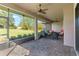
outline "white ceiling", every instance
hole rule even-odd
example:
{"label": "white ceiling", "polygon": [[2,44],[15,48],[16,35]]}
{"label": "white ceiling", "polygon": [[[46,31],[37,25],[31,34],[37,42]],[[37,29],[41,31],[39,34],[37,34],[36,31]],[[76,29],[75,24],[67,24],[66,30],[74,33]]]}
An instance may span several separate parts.
{"label": "white ceiling", "polygon": [[[43,8],[49,9],[45,12],[48,12],[46,14],[42,14],[38,13],[41,15],[46,17],[47,18],[51,19],[52,20],[56,20],[58,17],[61,21],[63,18],[63,7],[68,4],[64,3],[60,3],[62,4],[58,3],[43,3],[42,5],[42,9]],[[37,3],[17,3],[14,5],[16,5],[21,8],[27,10],[28,10],[35,13],[39,10],[39,4]]]}

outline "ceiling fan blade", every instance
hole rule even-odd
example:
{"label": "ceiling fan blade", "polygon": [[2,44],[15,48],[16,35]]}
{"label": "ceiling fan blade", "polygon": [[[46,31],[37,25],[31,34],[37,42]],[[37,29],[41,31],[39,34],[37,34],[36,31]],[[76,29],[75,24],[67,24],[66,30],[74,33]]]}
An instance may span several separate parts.
{"label": "ceiling fan blade", "polygon": [[41,7],[41,4],[38,5]]}
{"label": "ceiling fan blade", "polygon": [[45,10],[49,10],[47,9],[41,9],[41,6],[43,5],[39,4],[39,8],[38,12],[43,13],[41,14],[46,14]]}
{"label": "ceiling fan blade", "polygon": [[37,11],[40,12],[41,12],[41,8],[40,10]]}
{"label": "ceiling fan blade", "polygon": [[46,14],[46,12],[41,10],[41,9],[37,12],[44,14]]}
{"label": "ceiling fan blade", "polygon": [[47,11],[49,9],[42,9],[43,11]]}
{"label": "ceiling fan blade", "polygon": [[41,11],[41,13],[46,14],[46,12],[45,11]]}

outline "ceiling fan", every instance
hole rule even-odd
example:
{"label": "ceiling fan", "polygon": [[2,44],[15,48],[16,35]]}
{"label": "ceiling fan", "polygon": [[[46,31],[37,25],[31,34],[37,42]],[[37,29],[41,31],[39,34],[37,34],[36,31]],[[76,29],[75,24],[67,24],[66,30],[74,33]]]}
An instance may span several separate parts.
{"label": "ceiling fan", "polygon": [[44,14],[46,14],[46,11],[49,9],[42,9],[42,4],[39,4],[39,8],[38,12]]}

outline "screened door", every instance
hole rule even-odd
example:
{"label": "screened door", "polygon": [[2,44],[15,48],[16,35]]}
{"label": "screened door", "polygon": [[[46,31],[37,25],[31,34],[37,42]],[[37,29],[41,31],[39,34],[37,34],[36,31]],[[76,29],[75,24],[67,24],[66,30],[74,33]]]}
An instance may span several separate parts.
{"label": "screened door", "polygon": [[8,37],[8,31],[9,33],[8,28],[8,18],[6,17],[1,17],[0,15],[0,50],[2,50],[8,47],[9,43],[8,45],[9,40]]}

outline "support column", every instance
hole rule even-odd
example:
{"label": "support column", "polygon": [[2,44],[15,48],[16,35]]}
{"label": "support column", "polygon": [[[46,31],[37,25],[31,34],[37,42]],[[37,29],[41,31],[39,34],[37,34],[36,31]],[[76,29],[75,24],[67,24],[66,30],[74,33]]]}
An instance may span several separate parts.
{"label": "support column", "polygon": [[9,40],[9,18],[7,18],[7,37]]}
{"label": "support column", "polygon": [[9,49],[10,45],[9,36],[9,17],[7,17],[7,38],[8,40],[6,44],[8,47]]}
{"label": "support column", "polygon": [[64,10],[64,22],[63,20],[64,24],[63,22],[64,26],[64,45],[68,46],[75,47],[75,27],[74,23],[75,25],[74,16],[74,4],[69,4],[71,5],[66,5],[63,10]]}
{"label": "support column", "polygon": [[36,17],[34,26],[35,32],[35,40],[39,39],[38,38],[38,21]]}
{"label": "support column", "polygon": [[9,10],[8,8],[8,12],[7,23],[7,37],[9,40]]}

